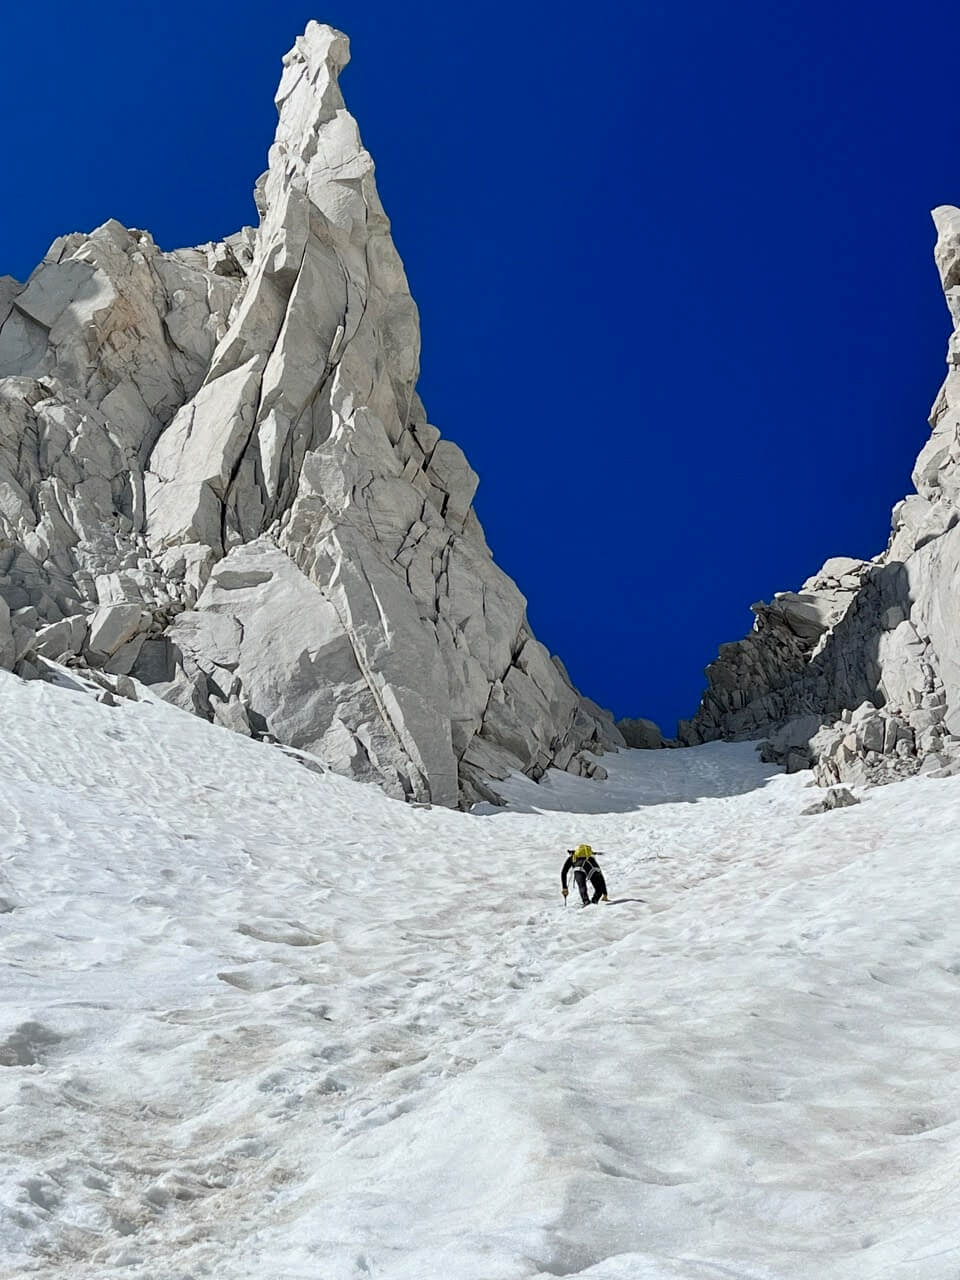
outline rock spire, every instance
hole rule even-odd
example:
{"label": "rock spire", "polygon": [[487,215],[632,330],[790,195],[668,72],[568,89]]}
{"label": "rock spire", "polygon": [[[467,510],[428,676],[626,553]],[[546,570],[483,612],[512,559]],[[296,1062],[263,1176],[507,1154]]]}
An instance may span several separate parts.
{"label": "rock spire", "polygon": [[260,226],[197,248],[163,253],[148,234],[108,222],[93,232],[58,239],[25,285],[0,277],[0,664],[31,676],[49,659],[83,664],[107,677],[131,677],[182,707],[243,733],[266,737],[316,755],[336,771],[377,782],[398,797],[450,805],[495,796],[490,784],[515,769],[537,778],[550,766],[589,774],[597,769],[583,753],[623,744],[611,718],[581,696],[529,629],[520,590],[493,562],[472,505],[477,479],[460,449],[430,424],[417,393],[419,320],[376,188],[373,166],[337,83],[350,54],[345,35],[312,21],[286,58],[276,100],[279,119],[267,171],[255,186]]}

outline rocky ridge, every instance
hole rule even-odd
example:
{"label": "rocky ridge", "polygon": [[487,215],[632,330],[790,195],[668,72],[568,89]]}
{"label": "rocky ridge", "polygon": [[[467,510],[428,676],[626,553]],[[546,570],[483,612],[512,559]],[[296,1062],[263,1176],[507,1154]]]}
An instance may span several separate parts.
{"label": "rocky ridge", "polygon": [[842,782],[873,785],[920,771],[945,774],[960,770],[960,638],[956,623],[960,583],[960,210],[943,205],[932,212],[938,235],[935,258],[954,328],[947,345],[948,374],[930,412],[931,437],[919,455],[912,477],[916,491],[894,507],[889,547],[871,561],[833,558],[797,592],[779,593],[772,602],[753,605],[754,629],[743,641],[724,645],[707,671],[708,686],[696,716],[678,726],[681,743],[768,737],[765,755],[793,770],[814,765],[817,780],[827,786]]}
{"label": "rocky ridge", "polygon": [[589,775],[598,769],[586,754],[624,744],[610,716],[576,693],[563,668],[530,633],[520,590],[494,563],[472,505],[478,479],[459,448],[430,425],[417,392],[419,320],[376,188],[373,163],[343,102],[337,79],[349,56],[346,36],[312,22],[287,56],[276,100],[279,120],[267,171],[255,186],[260,226],[197,248],[163,253],[147,233],[111,223],[57,240],[25,285],[0,277],[0,665],[34,677],[52,660],[85,667],[106,684],[144,685],[187,710],[234,729],[308,752],[338,772],[377,782],[396,797],[448,805],[497,798],[491,783],[517,769],[537,779],[551,766]]}

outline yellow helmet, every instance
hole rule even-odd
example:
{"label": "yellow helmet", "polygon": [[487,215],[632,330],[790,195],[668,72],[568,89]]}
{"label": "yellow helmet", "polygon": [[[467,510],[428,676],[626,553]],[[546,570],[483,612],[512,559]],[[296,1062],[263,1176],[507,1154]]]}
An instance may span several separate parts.
{"label": "yellow helmet", "polygon": [[573,855],[574,859],[585,859],[591,857],[593,853],[592,847],[587,844],[580,844],[575,851]]}

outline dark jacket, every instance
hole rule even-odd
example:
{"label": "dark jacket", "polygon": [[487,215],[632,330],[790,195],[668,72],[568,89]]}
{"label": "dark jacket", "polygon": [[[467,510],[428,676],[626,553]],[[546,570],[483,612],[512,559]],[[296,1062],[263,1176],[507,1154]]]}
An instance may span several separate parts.
{"label": "dark jacket", "polygon": [[574,862],[572,850],[568,850],[568,855],[561,872],[561,883],[563,891],[567,889],[567,878],[571,869],[583,871],[587,879],[591,879],[593,874],[600,871],[599,864],[595,862],[595,857],[602,856],[598,851],[594,851],[592,856]]}

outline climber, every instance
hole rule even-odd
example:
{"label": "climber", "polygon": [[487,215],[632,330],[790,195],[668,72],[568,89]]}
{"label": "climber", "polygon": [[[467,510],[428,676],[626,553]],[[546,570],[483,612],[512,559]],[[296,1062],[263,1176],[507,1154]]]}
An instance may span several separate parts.
{"label": "climber", "polygon": [[600,901],[608,902],[607,889],[603,875],[595,860],[600,854],[587,844],[581,844],[574,850],[567,850],[568,856],[561,872],[562,893],[565,900],[568,896],[567,881],[568,872],[573,868],[575,882],[581,896],[583,906],[591,905],[588,888],[591,883],[594,891],[592,903],[595,904]]}

